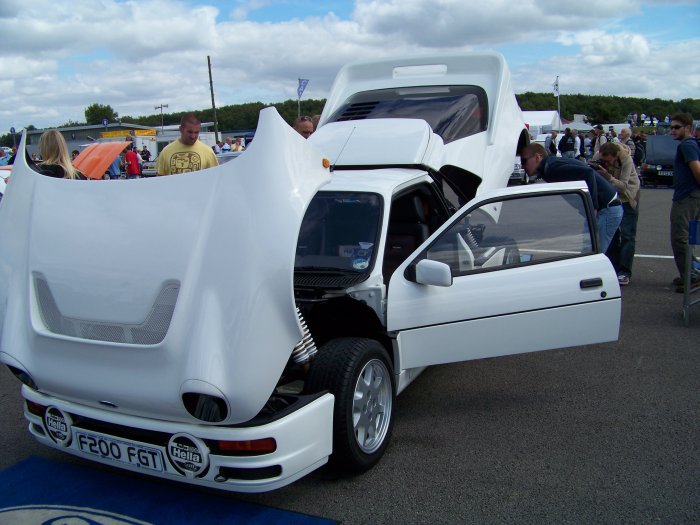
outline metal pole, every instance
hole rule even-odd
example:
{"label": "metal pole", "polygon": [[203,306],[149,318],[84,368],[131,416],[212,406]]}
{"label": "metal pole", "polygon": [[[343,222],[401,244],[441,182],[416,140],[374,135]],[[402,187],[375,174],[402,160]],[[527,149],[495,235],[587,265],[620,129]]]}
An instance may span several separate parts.
{"label": "metal pole", "polygon": [[556,77],[557,95],[558,114],[559,120],[559,127],[561,130],[561,118],[560,101],[560,97],[559,80],[558,82],[559,76]]}
{"label": "metal pole", "polygon": [[218,122],[215,103],[213,85],[212,77],[210,56],[207,56],[208,69],[209,75],[210,86],[212,106],[213,110],[213,114],[215,127],[215,140],[218,144],[219,139]]}
{"label": "metal pole", "polygon": [[156,110],[160,109],[161,113],[161,135],[163,135],[164,120],[163,119],[163,108],[168,108],[168,105],[166,104],[162,104],[160,105],[155,107]]}

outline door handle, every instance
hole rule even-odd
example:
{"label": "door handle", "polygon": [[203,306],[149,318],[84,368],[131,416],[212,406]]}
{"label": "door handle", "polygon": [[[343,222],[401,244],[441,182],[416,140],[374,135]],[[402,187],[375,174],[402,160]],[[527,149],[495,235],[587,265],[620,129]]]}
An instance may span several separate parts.
{"label": "door handle", "polygon": [[603,281],[602,278],[592,278],[590,279],[585,279],[580,281],[580,287],[581,289],[601,287],[603,285]]}

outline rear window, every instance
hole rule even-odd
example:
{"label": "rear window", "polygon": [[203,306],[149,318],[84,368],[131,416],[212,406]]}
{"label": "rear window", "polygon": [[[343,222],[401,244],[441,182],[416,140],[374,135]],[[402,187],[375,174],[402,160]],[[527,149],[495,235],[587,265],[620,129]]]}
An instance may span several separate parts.
{"label": "rear window", "polygon": [[368,119],[393,118],[414,118],[426,120],[435,133],[441,136],[444,142],[448,143],[486,130],[488,121],[488,102],[485,90],[478,86],[419,86],[376,90],[357,93],[346,100],[344,104],[329,118],[328,122]]}
{"label": "rear window", "polygon": [[660,136],[650,136],[647,138],[646,149],[646,163],[651,164],[673,164],[678,146],[679,141],[673,139],[671,136],[662,135]]}

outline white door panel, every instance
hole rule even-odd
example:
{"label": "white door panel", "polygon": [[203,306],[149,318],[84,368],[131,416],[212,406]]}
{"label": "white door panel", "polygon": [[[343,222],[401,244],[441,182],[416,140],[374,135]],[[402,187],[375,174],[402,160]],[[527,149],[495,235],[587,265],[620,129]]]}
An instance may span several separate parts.
{"label": "white door panel", "polygon": [[[395,331],[419,327],[501,315],[595,301],[612,297],[619,297],[619,286],[614,272],[607,257],[601,254],[574,259],[455,277],[451,287],[426,286],[403,279],[391,283],[388,317],[389,330]],[[602,286],[581,289],[581,280],[601,278],[603,282]]]}
{"label": "white door panel", "polygon": [[620,315],[620,298],[608,301],[582,304],[551,309],[546,311],[533,311],[410,330],[402,331],[398,337],[401,368],[405,369],[445,363],[501,356],[580,345],[606,342],[618,339],[618,327],[607,321]]}
{"label": "white door panel", "polygon": [[[618,338],[621,301],[616,275],[608,259],[602,254],[595,253],[595,235],[589,230],[594,223],[588,195],[579,188],[542,185],[542,189],[524,193],[504,194],[472,202],[431,238],[392,275],[388,293],[387,328],[397,334],[401,369],[609,341]],[[419,285],[411,276],[412,265],[423,259],[435,260],[448,266],[453,278],[452,286]],[[494,217],[488,210],[499,205],[500,213]]]}

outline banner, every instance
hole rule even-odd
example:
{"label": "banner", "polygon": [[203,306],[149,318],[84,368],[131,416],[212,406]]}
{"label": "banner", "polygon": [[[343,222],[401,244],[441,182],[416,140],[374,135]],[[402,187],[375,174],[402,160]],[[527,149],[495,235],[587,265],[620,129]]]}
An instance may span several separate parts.
{"label": "banner", "polygon": [[555,81],[553,84],[553,92],[555,96],[559,96],[559,83],[558,76],[557,76]]}
{"label": "banner", "polygon": [[120,130],[118,131],[114,131],[100,132],[100,138],[116,138],[120,137],[141,136],[156,136],[156,130]]}
{"label": "banner", "polygon": [[299,82],[298,87],[297,94],[298,92],[298,98],[300,99],[309,81],[309,79],[305,79],[299,78],[298,81]]}

